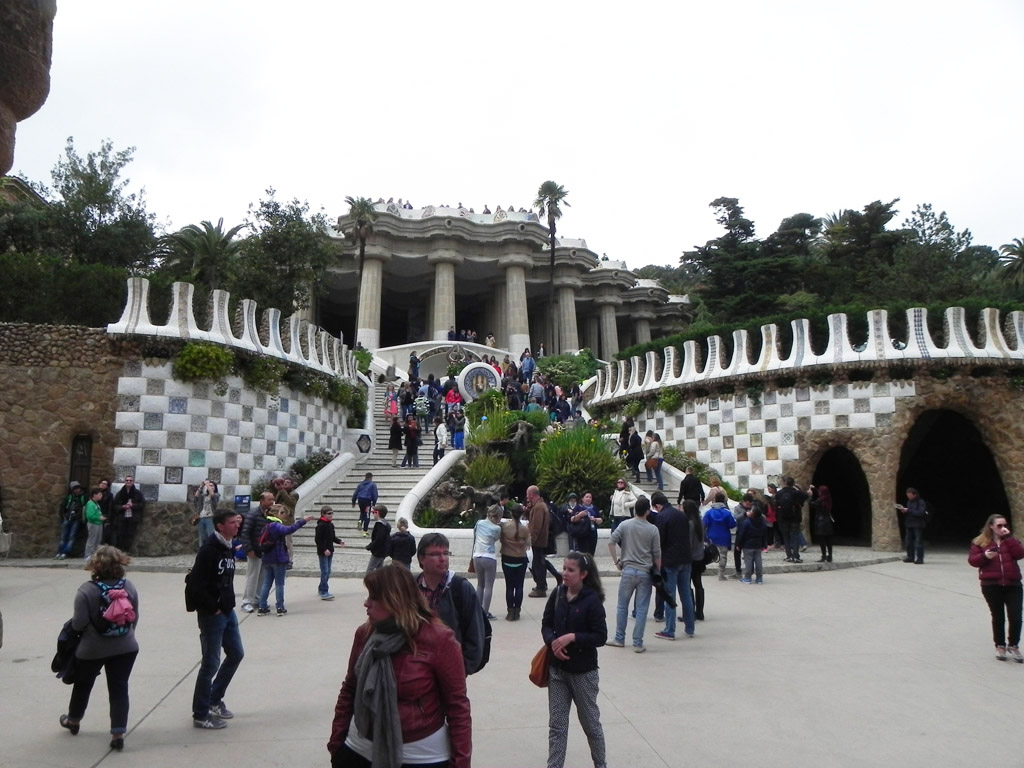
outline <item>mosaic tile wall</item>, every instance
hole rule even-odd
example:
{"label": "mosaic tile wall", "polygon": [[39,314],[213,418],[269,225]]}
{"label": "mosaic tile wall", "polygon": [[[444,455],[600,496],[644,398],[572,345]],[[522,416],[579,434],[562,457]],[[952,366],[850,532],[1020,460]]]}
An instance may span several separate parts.
{"label": "mosaic tile wall", "polygon": [[126,475],[132,475],[149,501],[183,502],[203,479],[210,478],[219,484],[222,500],[250,492],[250,484],[269,471],[284,470],[294,461],[320,449],[341,451],[347,414],[340,406],[295,391],[283,390],[275,397],[246,388],[240,378],[229,377],[227,391],[221,397],[211,384],[177,382],[171,376],[171,363],[151,366],[139,361],[128,361],[118,382],[118,405],[115,426],[121,436],[120,447],[114,448],[115,482],[120,483]]}
{"label": "mosaic tile wall", "polygon": [[764,391],[760,404],[754,406],[747,395],[739,394],[727,400],[713,398],[686,402],[680,412],[672,414],[651,410],[637,420],[641,433],[652,430],[660,434],[665,444],[673,444],[719,471],[724,480],[740,488],[762,488],[781,474],[784,461],[800,459],[797,433],[813,430],[870,429],[891,426],[897,399],[916,396],[916,386],[912,380],[891,383],[835,384],[820,390],[804,387],[794,388],[784,392]]}

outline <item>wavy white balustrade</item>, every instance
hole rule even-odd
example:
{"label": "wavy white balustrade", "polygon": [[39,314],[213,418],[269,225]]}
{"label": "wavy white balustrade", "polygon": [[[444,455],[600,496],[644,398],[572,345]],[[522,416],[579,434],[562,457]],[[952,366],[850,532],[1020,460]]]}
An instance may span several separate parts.
{"label": "wavy white balustrade", "polygon": [[646,390],[652,389],[660,379],[660,372],[658,368],[660,365],[660,358],[653,350],[649,350],[645,356],[645,373],[643,382],[641,384],[641,389]]}
{"label": "wavy white balustrade", "polygon": [[[168,322],[163,325],[154,325],[150,318],[150,285],[146,278],[133,277],[127,280],[128,296],[121,318],[106,327],[110,335],[145,336],[207,341],[251,352],[261,353],[333,375],[354,379],[356,369],[354,355],[338,338],[294,315],[287,319],[287,348],[282,342],[281,311],[273,307],[263,312],[267,343],[261,337],[256,317],[257,303],[248,299],[242,301],[239,308],[240,334],[235,336],[229,316],[230,293],[220,290],[213,291],[210,300],[212,322],[209,330],[200,328],[196,322],[194,308],[194,285],[178,281],[172,287],[172,302]],[[306,342],[307,353],[303,353],[302,337]]]}
{"label": "wavy white balustrade", "polygon": [[981,311],[979,343],[975,343],[968,329],[966,313],[962,307],[949,307],[944,311],[947,342],[941,347],[934,341],[928,329],[926,308],[906,309],[908,334],[905,342],[895,343],[889,327],[887,310],[872,310],[867,314],[868,334],[863,348],[855,348],[850,341],[848,316],[843,313],[828,315],[827,322],[829,336],[823,354],[815,355],[812,348],[809,320],[798,319],[791,322],[793,342],[789,355],[783,359],[780,353],[778,327],[773,324],[761,326],[761,344],[756,362],[750,363],[750,338],[746,330],[733,331],[733,356],[727,363],[720,336],[707,338],[708,361],[702,365],[701,346],[694,340],[683,342],[681,363],[679,350],[675,346],[663,349],[664,366],[659,370],[661,357],[651,350],[645,356],[646,370],[640,382],[640,358],[606,364],[594,380],[592,403],[650,392],[666,387],[723,379],[752,373],[789,372],[812,366],[857,363],[878,363],[940,359],[960,360],[995,359],[1024,359],[1024,312],[1014,310],[1001,325],[998,310],[989,307]]}

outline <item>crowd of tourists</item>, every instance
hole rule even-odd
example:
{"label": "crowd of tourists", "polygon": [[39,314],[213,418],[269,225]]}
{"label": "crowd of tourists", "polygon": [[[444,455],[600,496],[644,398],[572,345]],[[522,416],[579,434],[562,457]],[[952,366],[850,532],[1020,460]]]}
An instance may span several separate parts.
{"label": "crowd of tourists", "polygon": [[[498,563],[505,581],[505,621],[519,621],[524,598],[544,599],[539,672],[548,691],[548,764],[552,768],[565,764],[571,708],[574,704],[595,767],[606,766],[606,747],[598,703],[600,647],[645,653],[648,614],[659,624],[652,636],[665,641],[694,637],[708,610],[702,574],[716,564],[718,579],[750,584],[764,584],[762,553],[785,548],[787,562],[803,562],[802,520],[808,519],[823,563],[832,562],[835,518],[831,493],[825,485],[800,487],[791,476],[760,491],[749,488],[732,507],[718,479],[706,486],[687,468],[673,506],[663,489],[659,465],[648,464],[649,480],[660,487],[648,496],[631,489],[624,476],[617,479],[606,509],[597,507],[592,489],[580,489],[558,505],[537,485],[528,486],[521,504],[505,490],[474,526],[470,572],[476,583],[452,571],[449,539],[436,531],[415,539],[402,518],[393,532],[370,472],[351,495],[370,556],[364,581],[366,622],[357,629],[336,703],[327,746],[332,766],[470,766],[473,738],[466,677],[483,671],[489,660]],[[192,495],[200,547],[186,582],[186,606],[197,615],[201,652],[191,708],[194,728],[221,731],[234,716],[224,698],[244,656],[233,585],[236,560],[248,564],[239,609],[269,616],[272,587],[276,616],[286,616],[285,580],[292,561],[290,536],[316,519],[315,541],[320,566],[319,597],[328,601],[333,554],[347,544],[337,535],[330,506],[315,517],[295,518],[296,495],[288,479],[279,477],[246,515],[218,508],[217,484],[207,479]],[[134,633],[140,616],[140,595],[125,573],[131,557],[113,541],[129,546],[146,501],[129,477],[116,495],[103,483],[87,492],[74,482],[61,505],[61,551],[66,556],[74,522],[90,525],[86,554],[89,580],[79,587],[65,634],[74,638],[69,662],[58,671],[73,687],[61,728],[79,734],[96,677],[105,671],[109,693],[110,749],[123,750],[129,714],[129,679],[140,647]],[[1020,648],[1022,592],[1019,564],[1024,552],[1003,515],[993,513],[971,545],[967,563],[978,569],[982,594],[990,610],[996,660],[1024,663]],[[908,563],[923,563],[923,530],[930,512],[915,488],[906,489],[907,504],[895,507],[904,524]],[[609,630],[603,589],[595,558],[599,528],[609,523],[608,551],[619,574],[613,627]],[[633,425],[627,425],[625,450],[653,454]],[[567,533],[571,550],[558,567],[552,560],[559,534]],[[462,408],[447,406],[438,402],[439,423]],[[649,444],[661,444],[657,434],[647,433]],[[387,400],[401,410],[403,400]]]}

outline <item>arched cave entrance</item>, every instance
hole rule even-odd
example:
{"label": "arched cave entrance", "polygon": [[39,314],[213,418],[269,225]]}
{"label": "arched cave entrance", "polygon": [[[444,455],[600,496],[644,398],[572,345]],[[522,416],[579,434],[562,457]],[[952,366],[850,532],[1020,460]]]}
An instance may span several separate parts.
{"label": "arched cave entrance", "polygon": [[905,488],[915,486],[929,506],[929,522],[925,532],[926,541],[931,544],[952,544],[962,548],[977,534],[989,514],[1000,513],[1009,516],[1010,510],[1005,490],[991,452],[975,426],[965,416],[950,410],[934,410],[923,413],[912,428],[902,450],[897,478],[897,503],[905,503]]}
{"label": "arched cave entrance", "polygon": [[857,457],[845,447],[838,446],[830,449],[821,457],[813,474],[812,483],[817,486],[827,486],[833,498],[834,540],[837,545],[871,546],[871,503],[869,485]]}

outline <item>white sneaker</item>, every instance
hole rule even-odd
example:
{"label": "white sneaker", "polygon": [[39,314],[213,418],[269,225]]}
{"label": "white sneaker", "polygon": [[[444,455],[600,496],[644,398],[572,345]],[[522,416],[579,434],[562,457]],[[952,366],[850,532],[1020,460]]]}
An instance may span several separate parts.
{"label": "white sneaker", "polygon": [[240,606],[242,611],[247,613],[251,613],[254,611],[254,607],[250,603],[245,603]]}

